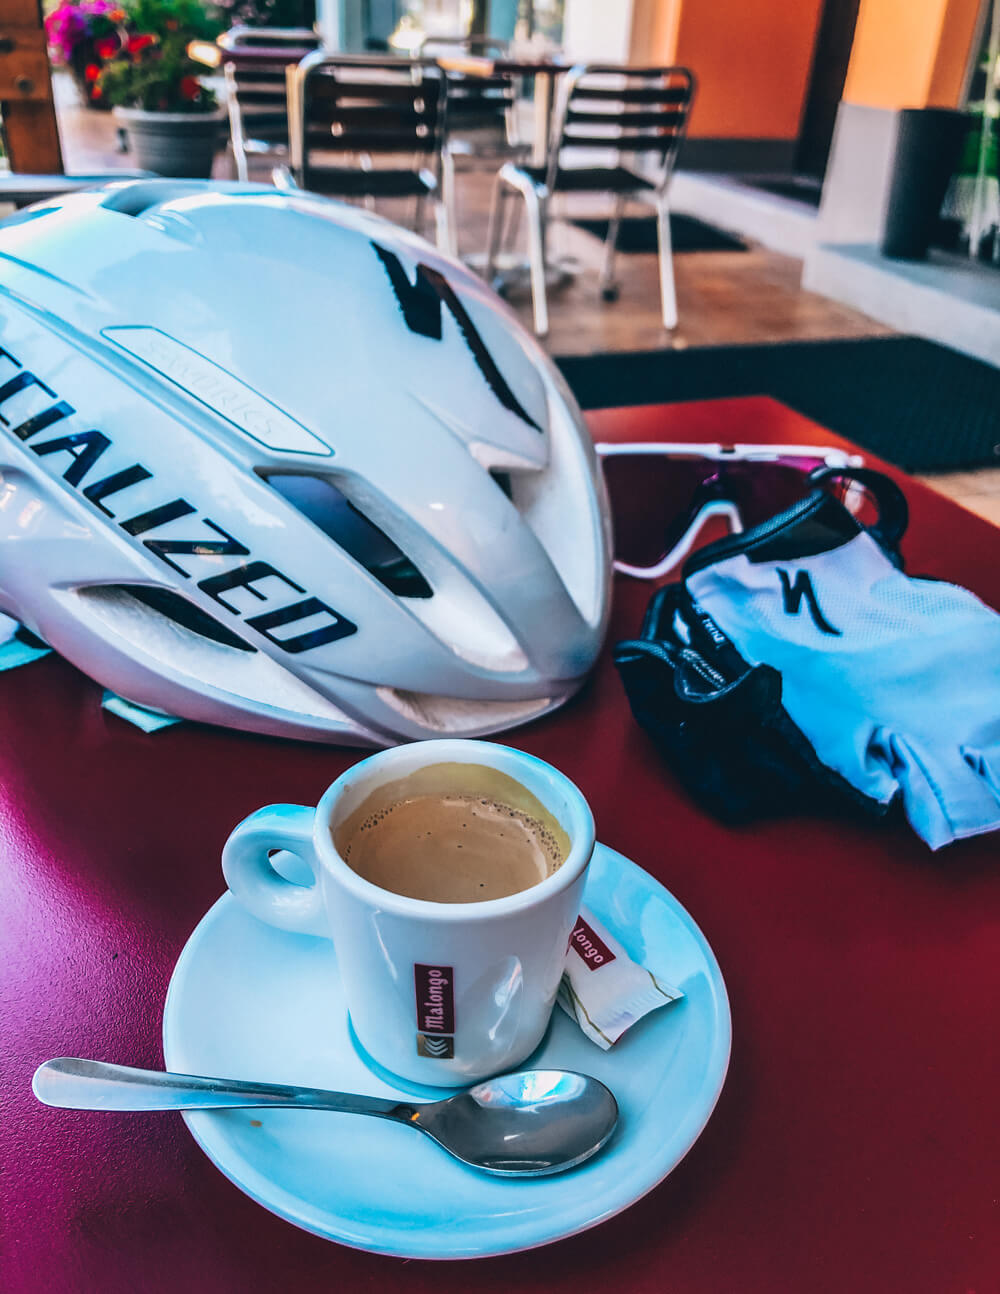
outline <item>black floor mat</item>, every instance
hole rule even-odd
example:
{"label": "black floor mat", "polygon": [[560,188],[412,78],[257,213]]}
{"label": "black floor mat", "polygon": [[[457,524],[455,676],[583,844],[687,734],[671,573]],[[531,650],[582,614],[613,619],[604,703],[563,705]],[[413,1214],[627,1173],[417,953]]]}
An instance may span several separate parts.
{"label": "black floor mat", "polygon": [[[672,249],[674,253],[706,251],[746,251],[746,244],[739,239],[693,217],[670,213]],[[658,246],[655,216],[624,217],[620,224],[616,247],[618,251],[626,253],[657,252]],[[571,223],[602,240],[607,239],[609,220],[575,219]]]}
{"label": "black floor mat", "polygon": [[910,336],[881,338],[712,347],[561,358],[558,363],[583,408],[684,401],[753,394],[768,394],[892,463],[911,471],[951,470],[987,465],[1000,466],[1000,370],[938,344]]}

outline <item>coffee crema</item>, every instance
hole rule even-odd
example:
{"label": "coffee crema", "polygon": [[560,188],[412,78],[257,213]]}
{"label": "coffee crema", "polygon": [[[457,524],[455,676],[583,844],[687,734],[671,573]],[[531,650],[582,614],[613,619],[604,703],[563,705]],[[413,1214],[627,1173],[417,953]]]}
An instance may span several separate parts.
{"label": "coffee crema", "polygon": [[497,899],[527,890],[556,872],[570,852],[570,839],[556,819],[524,786],[496,770],[476,765],[450,764],[421,769],[418,775],[383,786],[369,797],[332,833],[339,854],[353,871],[376,886],[405,897],[441,903],[467,903]]}

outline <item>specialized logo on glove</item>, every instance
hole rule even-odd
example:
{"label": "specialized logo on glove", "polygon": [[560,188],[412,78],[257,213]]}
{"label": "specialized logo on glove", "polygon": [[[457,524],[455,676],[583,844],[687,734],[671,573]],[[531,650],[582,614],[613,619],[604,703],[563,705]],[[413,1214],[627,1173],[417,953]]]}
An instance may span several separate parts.
{"label": "specialized logo on glove", "polygon": [[820,632],[832,636],[841,636],[841,631],[830,624],[821,611],[811,577],[807,571],[801,570],[797,573],[793,582],[785,569],[777,570],[782,589],[783,610],[788,615],[799,615],[802,600],[806,601],[811,618]]}

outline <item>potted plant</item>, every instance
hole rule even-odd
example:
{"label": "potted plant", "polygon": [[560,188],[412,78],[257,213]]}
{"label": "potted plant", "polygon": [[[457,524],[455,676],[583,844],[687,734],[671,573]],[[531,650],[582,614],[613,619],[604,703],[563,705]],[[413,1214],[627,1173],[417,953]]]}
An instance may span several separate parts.
{"label": "potted plant", "polygon": [[126,16],[119,0],[62,0],[45,18],[46,37],[52,59],[70,71],[85,105],[95,108],[109,107],[97,84],[103,61],[119,53],[126,35]]}
{"label": "potted plant", "polygon": [[137,166],[168,176],[209,177],[224,113],[218,109],[215,94],[199,80],[200,66],[188,58],[187,47],[192,38],[213,39],[221,29],[216,19],[196,0],[129,0],[127,11],[128,31],[123,31],[119,50],[103,65],[96,82],[102,95],[113,107],[115,118],[127,136],[129,152]]}

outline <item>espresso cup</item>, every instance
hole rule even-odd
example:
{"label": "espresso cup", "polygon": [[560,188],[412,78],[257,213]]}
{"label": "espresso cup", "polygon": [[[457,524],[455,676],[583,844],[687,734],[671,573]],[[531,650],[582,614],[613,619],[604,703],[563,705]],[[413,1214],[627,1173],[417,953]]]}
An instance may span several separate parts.
{"label": "espresso cup", "polygon": [[[223,850],[223,870],[230,892],[255,917],[284,930],[332,939],[351,1022],[360,1047],[380,1066],[414,1083],[447,1086],[469,1083],[518,1066],[541,1042],[553,1007],[595,842],[593,817],[581,792],[553,766],[509,747],[469,740],[434,740],[384,750],[354,765],[330,786],[315,809],[298,805],[271,805],[252,814],[234,829]],[[561,843],[562,860],[528,888],[480,901],[444,902],[400,894],[364,878],[348,864],[343,833],[367,813],[367,803],[403,802],[413,795],[454,793],[491,799],[529,817],[537,804]],[[312,875],[312,884],[297,885],[276,871],[270,857],[279,850],[296,855]]]}

